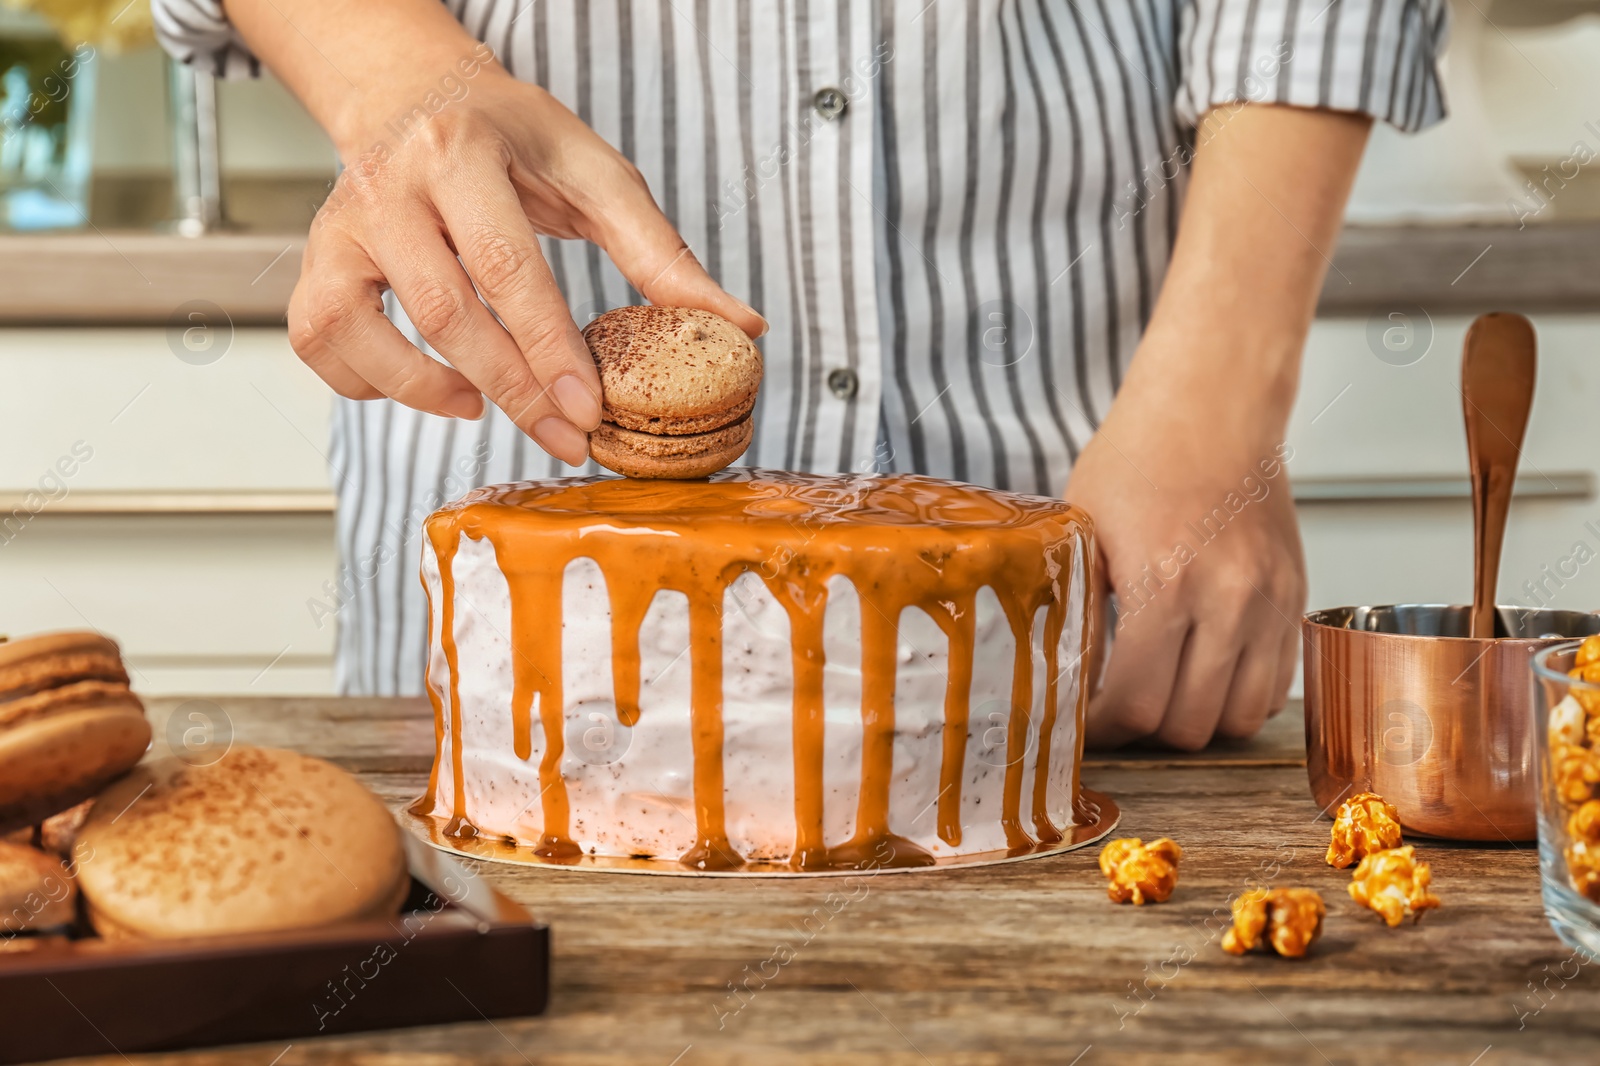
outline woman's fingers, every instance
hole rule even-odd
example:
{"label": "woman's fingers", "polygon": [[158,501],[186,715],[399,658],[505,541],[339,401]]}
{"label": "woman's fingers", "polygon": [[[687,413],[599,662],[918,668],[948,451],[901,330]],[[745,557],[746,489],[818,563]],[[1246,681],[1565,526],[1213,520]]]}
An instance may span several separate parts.
{"label": "woman's fingers", "polygon": [[1257,612],[1252,635],[1248,635],[1227,693],[1221,715],[1216,725],[1217,736],[1240,740],[1254,735],[1266,721],[1273,707],[1274,692],[1280,677],[1282,623],[1269,605],[1263,604],[1264,612]]}
{"label": "woman's fingers", "polygon": [[[1279,653],[1276,669],[1276,676],[1271,692],[1268,712],[1270,717],[1280,712],[1286,705],[1299,662],[1302,639],[1298,626],[1286,622],[1279,632]],[[1293,604],[1296,613],[1302,612],[1304,606],[1303,597]]]}
{"label": "woman's fingers", "polygon": [[403,309],[420,334],[446,359],[549,453],[572,466],[582,465],[587,456],[587,435],[564,416],[547,386],[538,379],[516,343],[482,301],[461,264],[437,231],[417,225],[385,230],[376,249],[378,262]]}
{"label": "woman's fingers", "polygon": [[474,418],[482,416],[482,396],[459,372],[431,358],[410,344],[384,315],[382,274],[369,257],[351,242],[326,242],[297,284],[288,307],[290,343],[301,359],[339,394],[356,400],[387,396],[416,409],[446,416]]}
{"label": "woman's fingers", "polygon": [[1150,607],[1123,614],[1117,622],[1100,692],[1093,697],[1089,711],[1088,742],[1096,746],[1113,746],[1155,734],[1165,719],[1189,625],[1186,615]]}
{"label": "woman's fingers", "polygon": [[620,157],[608,184],[607,210],[590,214],[593,241],[604,249],[623,275],[651,304],[694,307],[722,315],[754,338],[766,333],[767,323],[754,309],[726,292],[711,278],[655,202],[643,178]]}
{"label": "woman's fingers", "polygon": [[[635,288],[654,303],[693,306],[723,314],[754,336],[765,330],[763,319],[711,280],[655,204],[637,170],[540,89],[503,86],[511,97],[487,96],[482,107],[434,121],[429,134],[365,174],[357,164],[348,171],[337,220],[326,206],[316,222],[291,315],[296,349],[333,388],[348,396],[386,395],[420,409],[477,417],[485,395],[550,453],[575,466],[587,459],[587,433],[601,424],[602,394],[599,373],[539,247],[539,234],[588,238],[603,246]],[[410,344],[381,317],[384,289],[392,290],[417,330],[445,361],[431,358]]]}
{"label": "woman's fingers", "polygon": [[468,172],[452,178],[452,190],[436,189],[435,203],[468,275],[518,348],[533,377],[572,425],[584,433],[598,428],[601,418],[601,386],[598,371],[543,255],[535,231],[525,214],[505,168],[486,155]]}
{"label": "woman's fingers", "polygon": [[1166,716],[1155,736],[1162,743],[1181,750],[1198,750],[1208,743],[1217,729],[1240,656],[1238,629],[1233,625],[1218,624],[1223,620],[1197,617],[1185,643]]}

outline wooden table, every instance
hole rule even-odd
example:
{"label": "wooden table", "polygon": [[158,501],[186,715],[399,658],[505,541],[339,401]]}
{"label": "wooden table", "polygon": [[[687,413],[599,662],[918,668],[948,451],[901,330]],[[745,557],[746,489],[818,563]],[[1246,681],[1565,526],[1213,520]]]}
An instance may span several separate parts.
{"label": "wooden table", "polygon": [[[1122,753],[1091,758],[1084,779],[1121,803],[1121,836],[1172,836],[1186,848],[1180,888],[1168,904],[1138,908],[1108,902],[1094,848],[1006,866],[873,877],[846,894],[834,879],[729,881],[610,875],[483,864],[484,875],[553,926],[554,998],[547,1016],[157,1056],[139,1061],[293,1066],[328,1061],[528,1064],[883,1063],[1455,1063],[1588,1063],[1600,1058],[1600,967],[1583,963],[1552,934],[1540,909],[1535,847],[1422,845],[1445,907],[1395,931],[1347,899],[1348,875],[1323,864],[1330,824],[1308,797],[1298,708],[1292,708],[1252,742],[1193,755]],[[431,753],[431,723],[420,700],[219,700],[239,742],[296,747],[352,768],[396,809],[421,792]],[[1315,887],[1329,904],[1324,936],[1306,960],[1228,956],[1217,947],[1230,896],[1255,882]],[[158,701],[150,710],[158,732],[178,701]],[[763,972],[748,985],[757,991],[736,999],[729,988]]]}

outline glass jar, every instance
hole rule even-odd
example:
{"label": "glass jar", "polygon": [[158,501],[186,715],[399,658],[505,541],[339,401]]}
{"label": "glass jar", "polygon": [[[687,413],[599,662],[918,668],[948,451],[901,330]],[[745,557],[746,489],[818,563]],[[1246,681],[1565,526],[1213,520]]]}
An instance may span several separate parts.
{"label": "glass jar", "polygon": [[[1600,715],[1600,659],[1580,672],[1574,665],[1600,653],[1600,638],[1557,644],[1533,656],[1538,755],[1538,829],[1543,906],[1556,933],[1570,946],[1591,955],[1600,954],[1600,797]],[[1590,681],[1573,676],[1574,672],[1591,674]],[[1580,649],[1587,645],[1587,653],[1580,657]]]}

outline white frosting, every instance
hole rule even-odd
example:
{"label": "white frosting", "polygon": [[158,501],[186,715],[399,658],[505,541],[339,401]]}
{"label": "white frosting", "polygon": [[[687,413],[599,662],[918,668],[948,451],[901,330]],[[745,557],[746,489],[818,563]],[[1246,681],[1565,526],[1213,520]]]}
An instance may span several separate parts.
{"label": "white frosting", "polygon": [[[566,752],[561,765],[571,810],[571,837],[586,853],[675,859],[695,843],[687,599],[681,592],[658,592],[640,630],[640,720],[631,730],[618,722],[613,696],[610,613],[603,574],[592,560],[579,557],[565,571],[562,601],[563,685]],[[962,842],[954,848],[937,835],[948,646],[941,629],[922,611],[909,608],[900,619],[890,829],[940,857],[1005,849],[1000,817],[1014,650],[1013,634],[994,593],[985,587],[976,598],[976,642],[961,804]],[[795,840],[789,617],[757,576],[746,572],[728,589],[724,607],[724,763],[727,827],[730,844],[747,859],[788,860]],[[535,704],[530,759],[517,759],[513,746],[510,591],[491,542],[463,536],[453,564],[462,757],[467,819],[482,832],[532,844],[542,836],[539,767],[546,744]],[[841,844],[853,834],[862,768],[859,598],[847,578],[835,577],[829,587],[825,626],[825,844]],[[1073,825],[1072,799],[1078,791],[1078,700],[1084,615],[1082,542],[1074,546],[1068,608],[1059,654],[1058,706],[1049,759],[1048,813],[1057,828]],[[423,578],[431,601],[429,680],[447,716],[434,814],[449,817],[453,796],[449,669],[440,642],[442,584],[432,544],[424,541]],[[1024,765],[1021,819],[1029,831],[1046,680],[1042,609],[1033,626],[1033,700]]]}

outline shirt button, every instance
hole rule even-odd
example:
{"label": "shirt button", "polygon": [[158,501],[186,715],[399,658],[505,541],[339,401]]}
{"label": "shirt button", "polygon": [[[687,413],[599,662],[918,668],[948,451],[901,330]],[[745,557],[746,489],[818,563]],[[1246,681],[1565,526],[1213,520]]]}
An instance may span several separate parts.
{"label": "shirt button", "polygon": [[857,394],[859,387],[859,378],[855,371],[847,368],[839,368],[830,372],[827,378],[827,384],[833,395],[841,400],[849,400]]}
{"label": "shirt button", "polygon": [[831,87],[825,87],[817,92],[813,99],[814,108],[821,117],[830,121],[844,115],[849,105],[848,97],[839,89]]}

